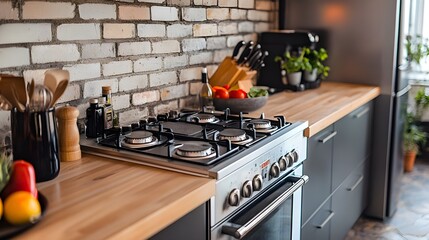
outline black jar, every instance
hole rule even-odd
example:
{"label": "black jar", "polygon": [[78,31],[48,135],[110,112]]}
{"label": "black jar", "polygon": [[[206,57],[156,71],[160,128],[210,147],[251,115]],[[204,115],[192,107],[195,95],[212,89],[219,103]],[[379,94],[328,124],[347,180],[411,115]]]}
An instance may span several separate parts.
{"label": "black jar", "polygon": [[59,151],[57,125],[55,115],[55,108],[48,109],[50,110],[39,112],[33,112],[29,111],[21,112],[16,109],[11,110],[11,126],[12,138],[13,156],[14,160],[24,160],[32,164],[35,170],[37,182],[47,181],[55,178],[59,174],[60,168]]}

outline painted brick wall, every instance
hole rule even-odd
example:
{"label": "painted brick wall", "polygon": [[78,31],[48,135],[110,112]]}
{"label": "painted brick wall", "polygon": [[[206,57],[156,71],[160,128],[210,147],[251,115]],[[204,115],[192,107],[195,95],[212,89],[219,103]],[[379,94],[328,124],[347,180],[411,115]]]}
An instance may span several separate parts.
{"label": "painted brick wall", "polygon": [[[256,33],[274,28],[276,3],[271,0],[127,0],[105,1],[100,0],[86,1],[77,0],[65,1],[33,1],[27,0],[21,9],[12,9],[10,1],[0,1],[0,73],[10,73],[38,80],[47,68],[61,68],[69,70],[71,75],[71,82],[60,102],[77,106],[80,111],[80,119],[84,118],[89,98],[101,96],[101,85],[111,85],[113,93],[113,105],[119,116],[121,122],[137,120],[143,116],[156,114],[165,111],[195,104],[198,91],[201,66],[208,66],[211,73],[215,70],[217,65],[225,56],[230,55],[235,44],[240,40],[256,40]],[[8,123],[8,112],[0,112],[0,123]]]}

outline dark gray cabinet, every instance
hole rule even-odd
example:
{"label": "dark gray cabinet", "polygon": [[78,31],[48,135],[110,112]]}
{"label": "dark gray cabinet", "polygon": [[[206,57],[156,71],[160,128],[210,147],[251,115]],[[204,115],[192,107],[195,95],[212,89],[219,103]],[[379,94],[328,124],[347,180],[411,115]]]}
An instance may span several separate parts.
{"label": "dark gray cabinet", "polygon": [[341,240],[359,217],[367,205],[367,187],[369,175],[368,162],[370,151],[373,103],[369,102],[354,111],[323,130],[308,140],[308,156],[303,165],[304,174],[309,175],[310,181],[303,187],[302,222],[302,239],[335,240]]}

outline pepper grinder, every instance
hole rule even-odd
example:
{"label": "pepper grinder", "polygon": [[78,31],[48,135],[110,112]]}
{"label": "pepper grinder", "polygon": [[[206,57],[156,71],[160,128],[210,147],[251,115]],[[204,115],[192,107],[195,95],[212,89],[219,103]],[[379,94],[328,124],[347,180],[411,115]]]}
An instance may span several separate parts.
{"label": "pepper grinder", "polygon": [[58,120],[59,136],[60,156],[60,160],[64,162],[77,160],[81,159],[81,152],[79,142],[80,137],[77,125],[77,118],[79,115],[79,110],[75,107],[71,106],[67,105],[56,110],[56,116]]}

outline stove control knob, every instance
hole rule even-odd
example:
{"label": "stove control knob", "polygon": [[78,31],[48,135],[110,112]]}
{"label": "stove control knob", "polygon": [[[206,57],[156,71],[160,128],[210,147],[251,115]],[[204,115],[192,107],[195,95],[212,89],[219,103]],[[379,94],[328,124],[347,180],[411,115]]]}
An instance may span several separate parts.
{"label": "stove control knob", "polygon": [[250,180],[246,180],[243,185],[242,188],[242,196],[246,198],[249,198],[252,194],[253,193],[252,182]]}
{"label": "stove control knob", "polygon": [[278,166],[279,164],[280,171],[282,171],[286,170],[286,169],[288,166],[287,160],[283,155],[278,161]]}
{"label": "stove control knob", "polygon": [[239,205],[240,197],[240,191],[236,188],[235,188],[229,193],[228,200],[228,204],[231,206],[237,206]]}
{"label": "stove control knob", "polygon": [[272,164],[270,170],[270,176],[273,178],[277,178],[279,176],[280,172],[280,168],[278,163],[276,162]]}
{"label": "stove control knob", "polygon": [[288,168],[289,167],[290,167],[292,166],[294,162],[293,155],[291,153],[287,153],[285,156]]}
{"label": "stove control knob", "polygon": [[294,150],[292,150],[291,153],[293,157],[294,162],[297,162],[299,158],[298,155],[298,153]]}
{"label": "stove control knob", "polygon": [[253,190],[256,191],[260,191],[262,188],[263,184],[263,180],[261,174],[256,174],[258,175],[255,175],[252,181]]}

